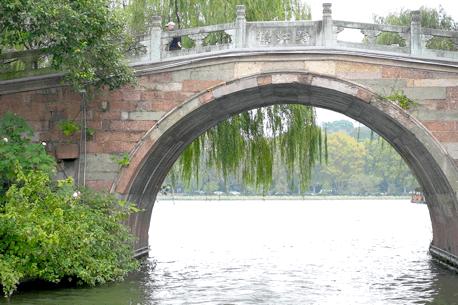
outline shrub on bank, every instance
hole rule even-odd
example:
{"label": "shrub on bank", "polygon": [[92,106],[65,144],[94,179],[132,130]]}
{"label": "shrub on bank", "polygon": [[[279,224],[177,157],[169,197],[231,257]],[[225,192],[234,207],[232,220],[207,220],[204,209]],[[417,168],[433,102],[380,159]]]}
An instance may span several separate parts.
{"label": "shrub on bank", "polygon": [[[2,136],[9,140],[0,142],[0,177],[2,184],[0,195],[0,285],[5,296],[10,296],[21,282],[38,279],[58,283],[64,279],[78,283],[92,285],[121,279],[130,271],[136,268],[138,264],[132,257],[133,249],[133,238],[128,229],[122,222],[131,212],[137,212],[136,208],[112,195],[99,193],[85,189],[77,190],[70,179],[55,181],[50,177],[54,169],[54,162],[48,158],[43,145],[30,143],[30,138],[17,126],[26,122],[8,117],[10,124],[5,124],[4,118],[0,118],[0,126],[8,125],[11,132],[5,135],[4,128]],[[28,157],[26,151],[35,151],[35,156]]]}

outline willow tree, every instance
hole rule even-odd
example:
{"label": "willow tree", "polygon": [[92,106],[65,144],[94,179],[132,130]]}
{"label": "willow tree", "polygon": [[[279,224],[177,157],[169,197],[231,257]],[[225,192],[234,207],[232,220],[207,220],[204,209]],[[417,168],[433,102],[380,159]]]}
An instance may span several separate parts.
{"label": "willow tree", "polygon": [[[234,174],[245,184],[267,191],[272,183],[272,174],[274,170],[274,158],[280,157],[287,170],[289,179],[293,181],[294,173],[299,169],[298,181],[303,190],[307,187],[311,177],[311,169],[316,161],[321,160],[322,135],[321,130],[315,123],[315,110],[311,107],[294,104],[272,106],[241,113],[223,121],[200,136],[185,150],[171,171],[172,179],[178,177],[189,184],[192,178],[198,179],[201,167],[213,167],[224,178]],[[289,20],[310,19],[310,8],[299,0],[175,0],[168,1],[159,0],[132,0],[126,8],[130,17],[130,27],[135,32],[144,31],[153,14],[160,14],[164,23],[174,21],[180,29],[235,21],[235,8],[237,4],[245,4],[247,21],[264,20]]]}
{"label": "willow tree", "polygon": [[[422,27],[429,28],[447,30],[457,30],[457,25],[451,16],[446,13],[444,9],[440,6],[438,9],[423,7],[420,8],[420,21]],[[411,10],[402,9],[398,12],[391,13],[384,17],[378,16],[374,18],[376,23],[385,24],[406,26],[410,26],[411,22]],[[452,40],[446,38],[434,37],[429,40],[426,46],[431,49],[454,50],[456,49]],[[401,46],[406,46],[406,42],[399,34],[385,32],[377,37],[377,43],[388,45],[397,44]]]}

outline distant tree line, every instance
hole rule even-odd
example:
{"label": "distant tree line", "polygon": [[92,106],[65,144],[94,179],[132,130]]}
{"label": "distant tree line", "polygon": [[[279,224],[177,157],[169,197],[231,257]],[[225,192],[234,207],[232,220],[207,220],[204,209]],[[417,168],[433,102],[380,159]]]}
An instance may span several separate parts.
{"label": "distant tree line", "polygon": [[294,177],[288,177],[286,166],[279,164],[275,164],[276,171],[272,175],[272,185],[269,190],[265,191],[244,185],[240,181],[236,175],[228,175],[226,180],[213,168],[202,163],[199,177],[192,176],[189,185],[183,182],[178,174],[172,170],[163,185],[175,188],[173,192],[191,194],[211,194],[218,192],[248,195],[262,194],[267,195],[323,195],[327,194],[340,195],[404,195],[418,187],[418,183],[401,157],[386,141],[368,128],[362,125],[355,126],[351,121],[341,120],[324,124],[323,128],[327,130],[327,162],[323,160],[313,168],[309,187],[305,189],[300,187],[300,181]]}

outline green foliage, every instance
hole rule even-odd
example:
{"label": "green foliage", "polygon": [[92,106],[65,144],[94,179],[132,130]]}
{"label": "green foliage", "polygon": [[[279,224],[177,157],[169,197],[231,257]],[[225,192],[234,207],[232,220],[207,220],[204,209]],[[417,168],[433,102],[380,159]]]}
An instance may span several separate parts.
{"label": "green foliage", "polygon": [[32,171],[26,174],[19,165],[16,170],[17,183],[10,187],[6,195],[6,203],[0,211],[0,283],[6,296],[11,295],[22,280],[39,279],[57,283],[63,279],[74,280],[78,283],[92,285],[122,279],[127,272],[136,268],[138,263],[132,258],[132,238],[127,228],[121,223],[133,210],[126,202],[117,200],[114,196],[96,193],[86,190],[75,192],[71,179],[54,183],[47,174],[39,171]]}
{"label": "green foliage", "polygon": [[68,120],[64,120],[59,123],[59,128],[65,136],[71,136],[80,130],[80,126],[76,123],[74,121]]}
{"label": "green foliage", "polygon": [[88,139],[92,139],[95,134],[95,132],[96,132],[94,128],[88,127],[86,129],[86,137],[87,135]]}
{"label": "green foliage", "polygon": [[328,148],[329,160],[331,160],[328,164],[322,167],[322,173],[330,183],[330,187],[337,192],[341,192],[347,188],[355,176],[363,175],[363,169],[365,150],[364,145],[358,143],[356,139],[346,134],[339,132],[331,134],[328,138]]}
{"label": "green foliage", "polygon": [[50,55],[49,59],[52,67],[57,70],[63,70],[67,72],[66,79],[77,89],[90,85],[100,86],[105,85],[112,89],[117,88],[134,80],[132,71],[124,61],[124,54],[132,45],[133,39],[127,35],[124,12],[120,10],[112,8],[110,0],[94,0],[90,1],[80,0],[73,1],[65,0],[18,0],[16,1],[0,1],[0,10],[3,14],[0,23],[0,52],[9,49],[21,50],[26,49],[45,49]]}
{"label": "green foliage", "polygon": [[0,206],[3,205],[5,193],[12,184],[16,183],[16,178],[15,169],[17,164],[26,172],[37,170],[44,172],[50,175],[54,172],[55,166],[55,162],[53,158],[46,153],[44,145],[30,142],[34,132],[25,121],[25,120],[9,112],[0,117]]}
{"label": "green foliage", "polygon": [[397,102],[400,107],[406,110],[408,110],[417,105],[418,104],[406,96],[402,90],[396,90],[398,91],[394,91],[391,95],[384,97],[389,100]]}
{"label": "green foliage", "polygon": [[[446,13],[442,6],[438,9],[428,8],[424,6],[420,8],[421,18],[421,26],[427,28],[450,30],[456,30],[457,26],[452,17]],[[389,14],[385,17],[377,16],[374,18],[376,23],[406,26],[410,26],[411,22],[411,10],[402,9],[398,12]],[[406,46],[406,42],[399,34],[395,33],[384,32],[377,37],[377,43],[387,45],[393,45]],[[426,46],[431,49],[450,50],[456,50],[452,40],[446,38],[434,37],[429,40]]]}
{"label": "green foliage", "polygon": [[314,163],[321,158],[322,144],[324,140],[321,136],[321,130],[314,122],[315,113],[313,108],[300,105],[274,105],[231,117],[209,130],[187,147],[171,172],[171,176],[179,173],[183,181],[188,185],[193,178],[198,180],[201,173],[201,167],[215,169],[218,175],[225,179],[232,175],[237,177],[247,186],[252,186],[265,192],[271,187],[273,179],[273,173],[278,170],[274,167],[285,167],[289,184],[297,180],[303,190],[307,189]]}
{"label": "green foliage", "polygon": [[136,32],[144,32],[147,24],[153,15],[161,15],[164,25],[171,20],[178,24],[178,28],[186,28],[220,23],[233,22],[236,17],[236,5],[242,4],[246,6],[246,16],[248,21],[265,20],[309,20],[311,17],[309,6],[298,0],[265,0],[261,1],[255,0],[199,0],[195,1],[181,0],[172,1],[150,0],[132,0],[126,9],[129,16],[129,25],[132,30]]}
{"label": "green foliage", "polygon": [[116,163],[122,167],[126,167],[129,166],[130,162],[130,158],[128,153],[123,153],[122,155],[117,157],[113,157],[113,159]]}
{"label": "green foliage", "polygon": [[76,191],[71,180],[52,182],[51,177],[55,170],[55,160],[45,152],[44,144],[35,144],[31,142],[33,131],[23,119],[11,113],[6,113],[0,120],[0,286],[6,296],[11,295],[19,283],[26,280],[40,279],[54,282],[58,282],[65,278],[92,285],[122,278],[129,271],[136,267],[137,262],[132,259],[132,237],[127,228],[122,223],[130,213],[138,211],[135,207],[108,194],[101,194],[86,190]]}

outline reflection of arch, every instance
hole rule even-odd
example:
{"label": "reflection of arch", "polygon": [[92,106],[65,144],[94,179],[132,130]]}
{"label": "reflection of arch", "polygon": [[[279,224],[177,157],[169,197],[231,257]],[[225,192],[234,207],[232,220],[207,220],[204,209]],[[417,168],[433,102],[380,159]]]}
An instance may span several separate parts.
{"label": "reflection of arch", "polygon": [[363,123],[381,135],[396,149],[413,171],[424,190],[428,202],[434,233],[433,245],[452,253],[458,253],[458,241],[453,232],[458,232],[458,220],[455,219],[458,200],[455,195],[458,178],[456,167],[445,151],[427,130],[414,118],[398,106],[384,99],[365,88],[350,82],[331,77],[301,72],[275,72],[256,75],[236,80],[214,87],[194,96],[170,112],[162,119],[145,135],[132,152],[130,166],[122,171],[112,190],[124,195],[130,200],[137,202],[145,211],[130,219],[130,224],[139,238],[138,251],[144,251],[148,241],[148,232],[151,213],[157,193],[170,168],[187,145],[206,130],[229,116],[251,109],[279,103],[297,103],[325,108],[342,113]]}

